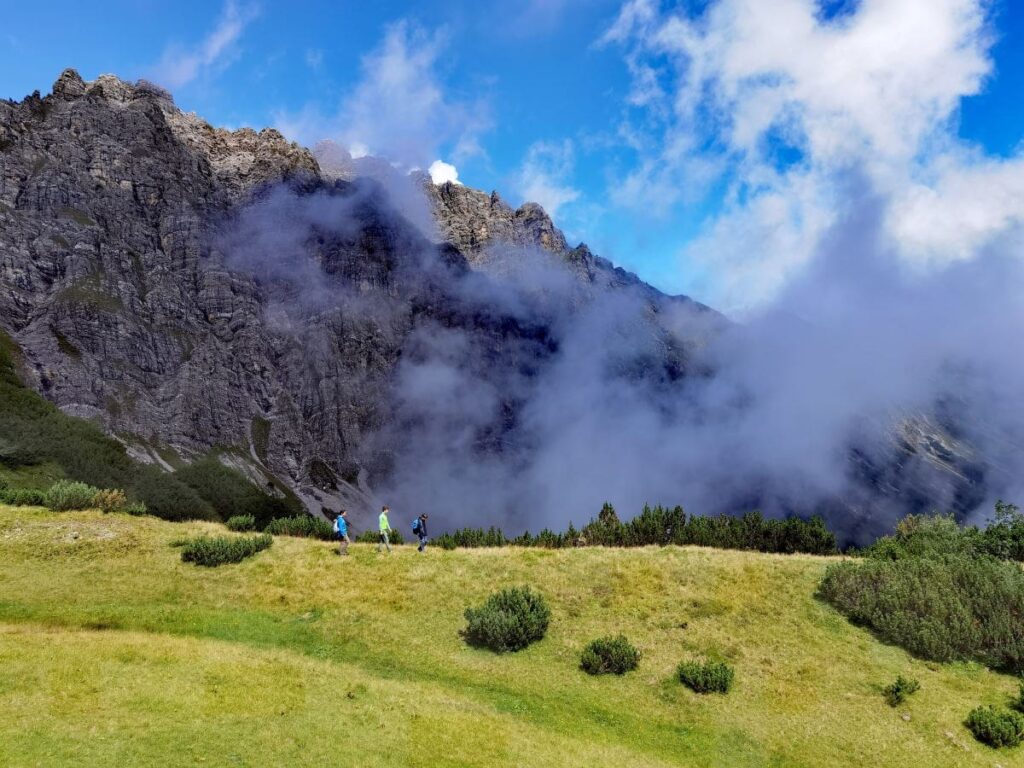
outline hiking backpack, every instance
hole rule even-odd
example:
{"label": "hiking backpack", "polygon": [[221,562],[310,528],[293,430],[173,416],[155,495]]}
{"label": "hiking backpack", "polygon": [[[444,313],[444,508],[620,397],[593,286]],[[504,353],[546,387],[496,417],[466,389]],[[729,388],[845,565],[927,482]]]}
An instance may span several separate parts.
{"label": "hiking backpack", "polygon": [[418,533],[420,525],[420,520],[417,516],[412,522],[412,529],[413,533]]}

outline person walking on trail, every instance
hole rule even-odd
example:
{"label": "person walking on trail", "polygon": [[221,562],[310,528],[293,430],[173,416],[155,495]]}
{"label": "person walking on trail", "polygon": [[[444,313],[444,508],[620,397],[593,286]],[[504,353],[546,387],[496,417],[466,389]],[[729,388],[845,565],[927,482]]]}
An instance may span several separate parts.
{"label": "person walking on trail", "polygon": [[379,554],[384,547],[390,555],[391,549],[389,541],[391,529],[388,518],[389,509],[385,504],[379,516],[379,542],[377,548]]}
{"label": "person walking on trail", "polygon": [[422,514],[414,520],[412,526],[413,532],[418,536],[419,540],[418,552],[422,552],[425,550],[427,543],[427,529],[426,522],[428,518],[428,514]]}
{"label": "person walking on trail", "polygon": [[351,541],[349,535],[346,510],[341,510],[334,522],[334,530],[338,537],[339,541],[339,556],[348,556],[348,548]]}

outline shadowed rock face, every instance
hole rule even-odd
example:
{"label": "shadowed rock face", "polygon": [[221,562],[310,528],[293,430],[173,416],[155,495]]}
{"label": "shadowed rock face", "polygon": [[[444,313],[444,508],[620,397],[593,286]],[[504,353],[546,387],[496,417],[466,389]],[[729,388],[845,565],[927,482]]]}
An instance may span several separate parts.
{"label": "shadowed rock face", "polygon": [[[314,513],[324,506],[364,512],[374,506],[373,489],[388,479],[405,432],[423,427],[423,417],[395,387],[401,363],[430,359],[432,340],[454,335],[458,367],[499,394],[495,418],[473,427],[472,443],[480,452],[515,456],[531,446],[511,443],[532,384],[560,350],[559,324],[579,308],[625,295],[642,309],[617,331],[628,338],[627,353],[612,360],[613,374],[657,388],[712,372],[693,354],[727,324],[718,314],[685,297],[668,297],[580,245],[572,249],[541,207],[529,202],[515,211],[497,196],[457,185],[416,180],[434,223],[414,225],[388,188],[386,164],[363,161],[323,173],[313,156],[272,129],[225,131],[177,109],[167,92],[144,82],[131,84],[106,75],[88,83],[67,69],[47,97],[0,103],[0,326],[24,348],[29,383],[67,412],[97,420],[139,458],[167,466],[221,448],[223,458],[263,486],[275,479],[296,490]],[[853,452],[850,473],[891,499],[927,500],[931,483],[956,484],[966,503],[981,482],[966,448],[926,421],[896,431],[888,463]],[[555,296],[529,279],[546,257],[567,280]],[[909,464],[925,465],[932,475],[902,471]],[[742,504],[762,501],[756,490]]]}
{"label": "shadowed rock face", "polygon": [[[370,486],[388,471],[390,449],[385,439],[365,440],[389,420],[391,375],[416,328],[440,326],[465,331],[492,376],[542,363],[555,347],[542,318],[513,317],[454,288],[470,269],[502,260],[485,254],[487,246],[502,243],[538,247],[563,257],[581,279],[580,301],[589,300],[593,285],[643,285],[581,249],[571,250],[545,213],[535,204],[513,211],[496,197],[459,187],[426,185],[437,214],[442,242],[426,236],[390,207],[388,194],[372,180],[324,179],[313,156],[272,129],[225,131],[177,109],[168,94],[154,86],[103,76],[89,83],[67,69],[47,97],[0,103],[0,323],[25,350],[32,385],[68,412],[97,420],[145,460],[167,463],[173,453],[188,461],[217,446],[227,448],[232,462],[262,484],[273,475],[299,491],[310,507],[346,505],[359,510],[369,505]],[[679,376],[685,365],[684,347],[654,322],[644,332],[660,335],[667,369]],[[644,286],[652,305],[674,301]]]}

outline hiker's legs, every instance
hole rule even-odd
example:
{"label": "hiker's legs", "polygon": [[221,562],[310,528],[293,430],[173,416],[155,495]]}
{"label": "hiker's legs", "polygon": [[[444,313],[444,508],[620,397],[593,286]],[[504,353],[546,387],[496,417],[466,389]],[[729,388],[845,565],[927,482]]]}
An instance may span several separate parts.
{"label": "hiker's legs", "polygon": [[419,538],[419,543],[418,550],[420,553],[424,551],[427,544],[427,539],[424,535]]}
{"label": "hiker's legs", "polygon": [[382,546],[386,548],[387,552],[390,553],[391,549],[389,541],[389,535],[387,531],[381,531],[380,533],[378,546],[377,549],[378,553],[381,552]]}
{"label": "hiker's legs", "polygon": [[347,534],[339,538],[339,555],[344,556],[348,555],[348,546],[350,542],[349,536]]}

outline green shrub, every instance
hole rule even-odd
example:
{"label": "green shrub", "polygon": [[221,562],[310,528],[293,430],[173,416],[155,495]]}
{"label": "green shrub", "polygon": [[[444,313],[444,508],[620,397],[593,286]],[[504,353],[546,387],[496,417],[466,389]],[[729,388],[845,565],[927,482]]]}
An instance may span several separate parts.
{"label": "green shrub", "polygon": [[127,514],[137,516],[147,515],[149,513],[146,503],[139,501],[130,502],[125,506],[124,511]]}
{"label": "green shrub", "polygon": [[869,558],[861,562],[844,562],[829,566],[819,589],[819,594],[855,623],[870,627],[884,640],[899,645],[919,657],[937,661],[974,660],[995,669],[1017,672],[1024,670],[1024,634],[1020,630],[1020,618],[1024,613],[1024,572],[1018,565],[986,556],[957,555],[939,558],[919,557],[891,560]]}
{"label": "green shrub", "polygon": [[895,681],[883,690],[884,697],[889,705],[895,707],[903,703],[908,696],[918,691],[920,687],[919,682],[915,679],[910,679],[898,676]]}
{"label": "green shrub", "polygon": [[725,663],[717,662],[702,662],[685,661],[678,666],[678,676],[681,682],[697,693],[727,693],[732,686],[734,679],[734,670]]}
{"label": "green shrub", "polygon": [[1008,710],[1000,710],[990,706],[980,706],[971,711],[965,723],[976,739],[981,742],[995,748],[1016,746],[1024,740],[1024,714]]}
{"label": "green shrub", "polygon": [[93,505],[93,501],[99,491],[94,487],[82,482],[61,480],[53,484],[45,493],[45,506],[54,511],[80,510],[89,508]]}
{"label": "green shrub", "polygon": [[1012,701],[1011,706],[1019,712],[1024,713],[1024,682],[1022,682],[1017,697]]}
{"label": "green shrub", "polygon": [[181,554],[182,561],[208,567],[215,567],[223,564],[237,563],[271,546],[273,542],[272,536],[265,534],[253,536],[234,537],[224,536],[202,536],[192,539],[186,543]]}
{"label": "green shrub", "polygon": [[[360,533],[354,540],[359,543],[374,544],[379,543],[379,530],[367,529]],[[389,543],[393,545],[403,545],[405,541],[400,531],[393,528],[389,533]]]}
{"label": "green shrub", "polygon": [[124,511],[129,503],[124,491],[117,489],[101,489],[96,492],[93,498],[90,506],[102,510],[104,513]]}
{"label": "green shrub", "polygon": [[550,620],[550,611],[543,596],[524,586],[505,589],[493,594],[478,608],[466,608],[465,615],[468,623],[463,636],[470,645],[488,648],[499,653],[520,650],[544,637]]}
{"label": "green shrub", "polygon": [[13,506],[45,506],[45,494],[43,491],[28,489],[6,489],[0,491],[0,503],[7,504]]}
{"label": "green shrub", "polygon": [[237,515],[229,518],[226,522],[226,527],[230,530],[237,532],[247,532],[256,530],[256,521],[254,516],[250,515]]}
{"label": "green shrub", "polygon": [[332,524],[320,518],[309,515],[274,519],[264,528],[265,532],[270,534],[331,540],[336,537]]}
{"label": "green shrub", "polygon": [[610,674],[621,675],[636,668],[640,659],[640,651],[633,646],[624,635],[604,637],[591,641],[585,648],[581,656],[580,668],[591,675]]}

